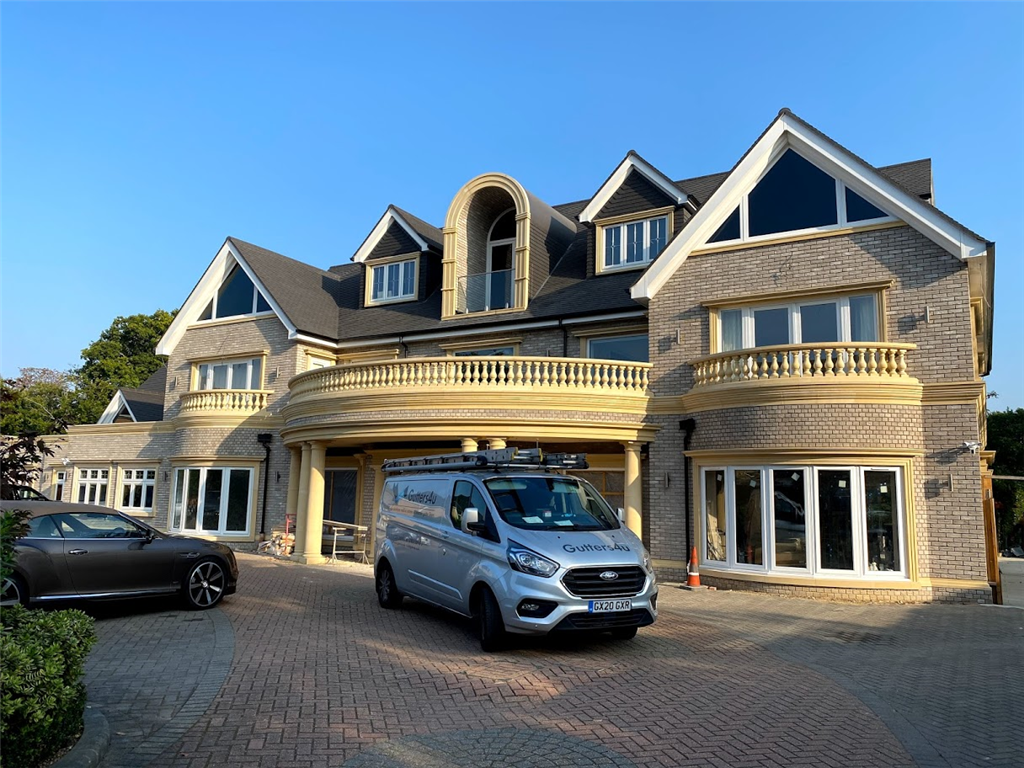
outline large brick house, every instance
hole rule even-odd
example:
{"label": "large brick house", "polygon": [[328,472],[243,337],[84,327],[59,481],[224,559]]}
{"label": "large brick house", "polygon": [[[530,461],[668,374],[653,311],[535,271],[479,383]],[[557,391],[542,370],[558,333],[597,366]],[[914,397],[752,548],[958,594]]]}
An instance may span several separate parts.
{"label": "large brick house", "polygon": [[986,527],[985,376],[990,366],[994,245],[935,207],[929,160],[875,168],[785,109],[727,173],[676,181],[632,151],[588,199],[557,205],[542,201],[511,176],[489,172],[459,189],[440,228],[390,205],[348,263],[321,269],[229,237],[187,299],[156,351],[168,357],[167,367],[140,390],[120,392],[98,425],[72,427],[44,476],[45,488],[67,500],[97,501],[148,518],[161,529],[213,537],[249,548],[290,519],[297,522],[296,558],[322,562],[323,519],[371,525],[382,485],[381,462],[390,457],[517,445],[588,451],[591,479],[642,536],[664,577],[683,578],[694,545],[704,583],[859,600],[985,600],[991,598]]}

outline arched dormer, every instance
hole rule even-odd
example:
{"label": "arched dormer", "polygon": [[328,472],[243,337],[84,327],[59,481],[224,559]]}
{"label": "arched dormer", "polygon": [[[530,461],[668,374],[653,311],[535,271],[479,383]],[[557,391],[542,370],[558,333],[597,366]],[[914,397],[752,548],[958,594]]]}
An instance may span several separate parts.
{"label": "arched dormer", "polygon": [[442,318],[449,318],[472,313],[522,310],[526,308],[529,297],[531,200],[525,189],[511,177],[496,172],[475,177],[457,193],[450,206],[445,220],[442,295]]}

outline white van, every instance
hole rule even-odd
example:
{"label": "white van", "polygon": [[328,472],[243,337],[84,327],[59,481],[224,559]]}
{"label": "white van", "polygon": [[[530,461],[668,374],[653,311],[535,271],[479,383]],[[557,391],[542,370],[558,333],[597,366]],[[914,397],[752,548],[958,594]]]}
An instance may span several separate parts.
{"label": "white van", "polygon": [[374,560],[377,597],[382,608],[397,608],[406,594],[476,619],[484,651],[500,648],[506,633],[541,635],[554,631],[609,631],[615,639],[630,639],[656,619],[657,582],[647,550],[591,485],[562,471],[587,468],[583,454],[549,454],[512,448],[385,462],[386,478],[376,530]]}

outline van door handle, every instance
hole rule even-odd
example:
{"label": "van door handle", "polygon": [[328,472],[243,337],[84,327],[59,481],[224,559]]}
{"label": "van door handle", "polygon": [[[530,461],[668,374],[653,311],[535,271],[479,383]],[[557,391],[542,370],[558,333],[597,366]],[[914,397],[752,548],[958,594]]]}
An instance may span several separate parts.
{"label": "van door handle", "polygon": [[68,552],[69,555],[80,555],[87,554],[88,550],[82,549],[73,549]]}
{"label": "van door handle", "polygon": [[445,540],[448,540],[450,535],[448,531],[443,531],[441,534],[441,538]]}

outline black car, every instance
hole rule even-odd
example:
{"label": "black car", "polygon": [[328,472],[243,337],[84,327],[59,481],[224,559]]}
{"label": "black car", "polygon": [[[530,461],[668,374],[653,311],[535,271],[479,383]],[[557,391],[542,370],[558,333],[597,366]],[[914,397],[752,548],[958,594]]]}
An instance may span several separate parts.
{"label": "black car", "polygon": [[14,573],[3,581],[0,605],[25,604],[37,605],[57,600],[138,597],[181,593],[187,606],[196,610],[214,607],[224,596],[235,592],[238,572],[234,553],[226,545],[195,538],[167,534],[108,507],[47,501],[0,501],[0,510],[25,509],[31,513],[28,534],[17,541]]}

